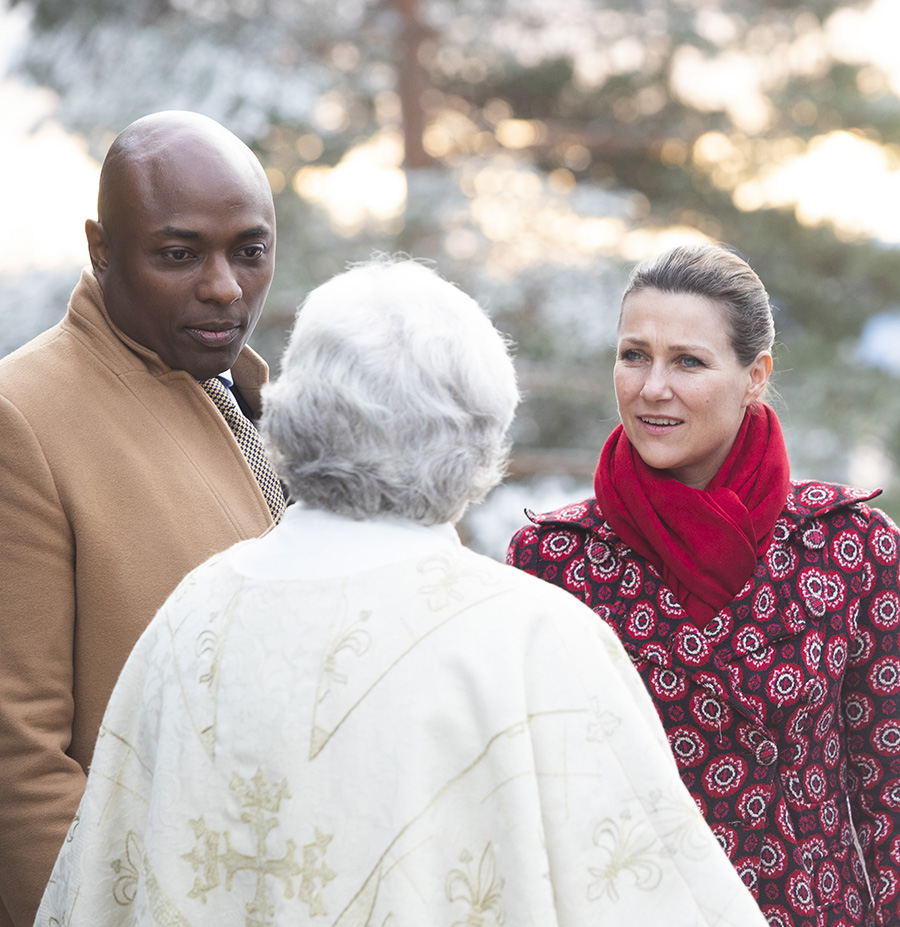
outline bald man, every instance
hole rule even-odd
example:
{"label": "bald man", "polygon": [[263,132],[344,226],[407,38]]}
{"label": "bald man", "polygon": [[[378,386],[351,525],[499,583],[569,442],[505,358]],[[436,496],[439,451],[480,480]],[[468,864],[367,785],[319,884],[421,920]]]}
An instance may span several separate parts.
{"label": "bald man", "polygon": [[150,619],[184,575],[217,551],[266,531],[277,518],[228,423],[200,382],[220,378],[226,400],[251,419],[260,413],[259,395],[268,367],[246,344],[261,313],[273,272],[276,218],[267,179],[253,152],[221,125],[197,114],[167,111],[140,119],[117,136],[101,171],[97,220],[85,223],[90,263],[74,290],[64,320],[0,362],[0,826],[0,926],[30,927],[55,859],[79,803],[105,705],[125,659]]}

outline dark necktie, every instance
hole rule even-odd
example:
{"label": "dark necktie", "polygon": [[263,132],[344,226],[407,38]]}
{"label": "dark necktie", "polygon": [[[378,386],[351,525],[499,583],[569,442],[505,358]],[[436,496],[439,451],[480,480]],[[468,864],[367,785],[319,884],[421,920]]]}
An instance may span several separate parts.
{"label": "dark necktie", "polygon": [[227,389],[217,376],[200,382],[201,386],[210,397],[229,425],[254,475],[258,482],[276,523],[280,521],[285,509],[285,502],[282,487],[269,461],[264,447],[255,427],[243,414],[229,395]]}

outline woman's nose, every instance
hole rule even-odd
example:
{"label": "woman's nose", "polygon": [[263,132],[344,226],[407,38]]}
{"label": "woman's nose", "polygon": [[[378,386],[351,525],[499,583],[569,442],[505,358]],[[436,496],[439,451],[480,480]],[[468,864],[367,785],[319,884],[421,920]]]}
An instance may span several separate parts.
{"label": "woman's nose", "polygon": [[671,388],[666,371],[657,365],[652,365],[648,370],[640,392],[641,396],[651,401],[659,401],[671,397]]}

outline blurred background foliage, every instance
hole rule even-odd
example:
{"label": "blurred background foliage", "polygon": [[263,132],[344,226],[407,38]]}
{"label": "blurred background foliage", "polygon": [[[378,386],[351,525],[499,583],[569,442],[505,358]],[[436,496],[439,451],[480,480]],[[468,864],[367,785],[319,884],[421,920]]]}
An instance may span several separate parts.
{"label": "blurred background foliage", "polygon": [[[278,268],[269,303],[253,343],[275,367],[297,304],[309,289],[377,249],[433,260],[441,273],[477,298],[515,342],[525,399],[517,420],[511,482],[468,518],[466,529],[486,552],[501,556],[508,533],[522,521],[523,504],[540,509],[588,493],[598,450],[617,420],[611,378],[618,298],[631,264],[679,241],[723,240],[741,251],[766,283],[777,309],[776,405],[785,425],[795,475],[884,486],[883,508],[900,515],[900,249],[900,216],[888,207],[900,181],[900,74],[864,40],[867,18],[893,3],[823,0],[120,0],[6,0],[30,24],[10,71],[58,95],[54,116],[99,161],[117,130],[147,112],[174,107],[202,111],[229,126],[257,151],[269,175],[278,211]],[[75,276],[50,275],[43,291],[33,273],[2,282],[17,315],[44,298],[56,318]],[[34,332],[17,328],[18,342]]]}

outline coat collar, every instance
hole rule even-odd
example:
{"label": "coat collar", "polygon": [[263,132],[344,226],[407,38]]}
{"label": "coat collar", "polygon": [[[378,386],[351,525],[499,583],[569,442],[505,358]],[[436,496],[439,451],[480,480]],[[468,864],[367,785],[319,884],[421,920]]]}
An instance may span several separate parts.
{"label": "coat collar", "polygon": [[[861,502],[867,502],[881,494],[882,489],[866,490],[835,483],[808,480],[800,481],[793,480],[780,521],[787,520],[789,530],[799,528],[804,523]],[[526,508],[525,514],[536,525],[584,529],[603,540],[616,540],[616,536],[605,519],[596,499],[589,498],[546,513],[536,513]]]}
{"label": "coat collar", "polygon": [[[157,377],[177,374],[190,375],[183,371],[174,371],[153,351],[128,336],[112,322],[105,306],[99,284],[90,267],[85,267],[70,299],[67,313],[61,324],[61,328],[70,332],[78,339],[87,341],[92,352],[100,357],[104,364],[120,376],[138,372],[145,372]],[[260,412],[260,391],[268,376],[268,364],[254,351],[245,345],[232,367],[233,380],[257,417]]]}
{"label": "coat collar", "polygon": [[113,323],[107,312],[98,281],[90,268],[86,266],[70,298],[67,313],[61,324],[62,329],[69,331],[81,340],[87,340],[93,352],[111,369],[119,375],[142,370],[157,376],[167,374],[171,370],[156,353],[132,339]]}
{"label": "coat collar", "polygon": [[[679,668],[700,685],[710,689],[755,724],[766,728],[765,708],[755,696],[745,696],[731,682],[732,668],[739,662],[785,637],[801,633],[809,620],[808,608],[791,601],[782,609],[776,608],[767,618],[747,620],[743,633],[737,633],[734,624],[716,616],[701,632],[689,622],[676,620],[667,621],[668,631],[654,635],[652,640],[632,639],[622,622],[622,615],[609,614],[606,618],[617,630],[624,647],[634,659],[642,658],[662,668]],[[775,543],[785,544],[794,533],[802,546],[816,548],[827,542],[826,527],[819,521],[822,517],[876,497],[882,490],[867,491],[838,484],[813,481],[792,481],[785,507],[776,526]],[[625,548],[604,518],[596,500],[591,498],[544,514],[526,513],[537,526],[585,531],[585,553],[597,569],[612,568],[617,560],[616,554]]]}

